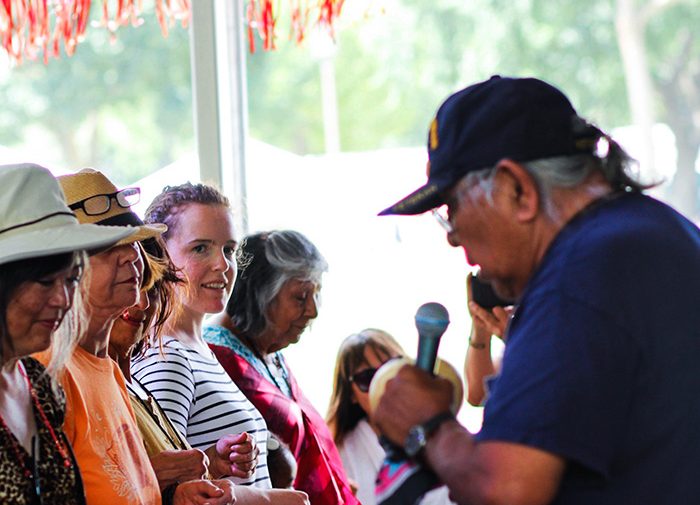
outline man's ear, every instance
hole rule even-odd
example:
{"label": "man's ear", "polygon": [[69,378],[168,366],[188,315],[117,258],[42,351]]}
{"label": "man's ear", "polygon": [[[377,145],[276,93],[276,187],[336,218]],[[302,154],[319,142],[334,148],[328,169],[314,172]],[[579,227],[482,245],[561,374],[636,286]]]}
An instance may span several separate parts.
{"label": "man's ear", "polygon": [[537,217],[540,205],[540,198],[536,182],[523,166],[519,163],[509,159],[503,159],[497,164],[498,172],[496,178],[501,177],[499,182],[504,185],[510,192],[515,210],[516,217],[522,222],[527,222],[532,220]]}

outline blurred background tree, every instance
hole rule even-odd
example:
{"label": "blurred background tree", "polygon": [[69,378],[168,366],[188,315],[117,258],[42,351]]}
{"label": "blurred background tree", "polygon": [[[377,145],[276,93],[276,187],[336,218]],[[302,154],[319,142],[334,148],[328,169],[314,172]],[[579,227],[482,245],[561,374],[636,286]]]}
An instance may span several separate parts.
{"label": "blurred background tree", "polygon": [[[0,75],[0,145],[21,147],[26,153],[36,153],[39,158],[46,157],[65,170],[93,166],[111,171],[118,183],[129,183],[172,161],[194,147],[188,33],[182,29],[171,29],[168,39],[164,39],[153,15],[139,28],[121,28],[114,39],[106,30],[93,27],[72,57],[64,56],[45,65],[41,60],[26,62]],[[100,9],[92,9],[91,16],[96,22],[101,14]]]}
{"label": "blurred background tree", "polygon": [[[697,215],[699,208],[696,163],[700,139],[700,49],[695,31],[700,21],[700,0],[596,0],[573,2],[566,0],[386,0],[377,8],[377,2],[346,2],[334,47],[310,34],[303,48],[280,38],[277,51],[249,54],[247,60],[250,136],[299,154],[319,154],[325,152],[329,128],[336,130],[341,151],[357,151],[424,144],[426,127],[438,104],[451,92],[493,74],[538,76],[563,88],[581,113],[606,129],[637,123],[647,150],[638,154],[650,168],[654,159],[651,126],[664,121],[675,134],[678,170],[666,195],[686,214]],[[167,164],[194,148],[188,39],[187,31],[175,27],[164,40],[153,16],[145,14],[143,27],[120,29],[114,43],[106,31],[92,28],[74,57],[48,62],[28,62],[0,76],[0,145],[53,153],[65,169],[89,165],[108,167],[125,184]],[[324,113],[321,69],[333,67],[336,121]]]}

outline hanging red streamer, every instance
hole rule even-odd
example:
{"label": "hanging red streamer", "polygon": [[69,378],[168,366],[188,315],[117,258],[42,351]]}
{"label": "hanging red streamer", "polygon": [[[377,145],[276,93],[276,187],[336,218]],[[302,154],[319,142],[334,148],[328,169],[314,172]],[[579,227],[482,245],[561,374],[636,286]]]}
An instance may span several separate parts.
{"label": "hanging red streamer", "polygon": [[[49,57],[59,57],[61,53],[61,44],[66,55],[73,55],[77,46],[84,38],[89,25],[92,0],[0,0],[0,44],[14,62],[21,63],[24,58],[35,59],[41,52],[46,63]],[[136,26],[141,25],[142,0],[102,0],[102,15],[99,25],[108,30],[114,37],[118,28],[129,24]],[[170,27],[178,20],[186,27],[190,14],[190,0],[156,0],[156,16],[165,37]]]}
{"label": "hanging red streamer", "polygon": [[[72,55],[84,37],[89,25],[92,0],[0,0],[0,45],[14,62],[21,63],[25,58],[34,59],[42,54],[45,62],[51,57],[60,57],[62,47],[64,54]],[[299,44],[303,43],[308,29],[312,23],[328,31],[331,38],[335,39],[335,25],[345,0],[287,0],[290,20],[290,39]],[[251,52],[255,51],[256,36],[261,39],[263,49],[267,51],[277,49],[277,24],[281,0],[247,0],[246,11],[249,47]],[[142,0],[101,0],[101,19],[97,24],[115,37],[118,28],[129,24],[136,26],[142,24]],[[154,0],[156,17],[164,36],[168,35],[170,28],[178,21],[185,27],[189,23],[191,0]]]}
{"label": "hanging red streamer", "polygon": [[[335,22],[340,15],[344,0],[288,0],[290,13],[290,39],[300,44],[304,41],[306,33],[314,18],[316,25],[328,31],[329,35],[335,41]],[[263,49],[272,50],[276,48],[276,27],[278,14],[276,4],[271,0],[248,0],[247,13],[249,47],[251,52],[255,52],[255,33],[262,39]]]}

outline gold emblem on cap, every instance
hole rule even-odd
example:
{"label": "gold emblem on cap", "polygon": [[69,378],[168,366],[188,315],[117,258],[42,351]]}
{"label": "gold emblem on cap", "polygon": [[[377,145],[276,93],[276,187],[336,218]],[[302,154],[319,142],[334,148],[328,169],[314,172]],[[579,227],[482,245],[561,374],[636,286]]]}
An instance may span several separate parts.
{"label": "gold emblem on cap", "polygon": [[438,128],[437,117],[431,122],[429,135],[430,141],[430,151],[437,149],[438,145]]}

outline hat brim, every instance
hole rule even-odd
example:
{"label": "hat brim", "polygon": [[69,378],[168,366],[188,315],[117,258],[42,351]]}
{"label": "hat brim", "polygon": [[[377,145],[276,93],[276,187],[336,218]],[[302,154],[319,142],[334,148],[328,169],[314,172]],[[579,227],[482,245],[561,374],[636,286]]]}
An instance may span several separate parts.
{"label": "hat brim", "polygon": [[444,203],[443,199],[443,195],[448,186],[447,184],[442,184],[435,181],[428,183],[389,207],[381,211],[378,215],[413,215],[420,214],[432,209],[440,206]]}
{"label": "hat brim", "polygon": [[131,234],[121,239],[116,245],[124,245],[156,237],[162,235],[167,229],[167,225],[159,223],[155,223],[153,224],[146,224],[138,226],[129,226],[129,228],[133,230]]}
{"label": "hat brim", "polygon": [[59,226],[27,232],[17,236],[5,239],[0,239],[0,264],[25,259],[38,258],[82,250],[91,250],[110,247],[134,233],[133,227],[106,226],[73,223]]}

